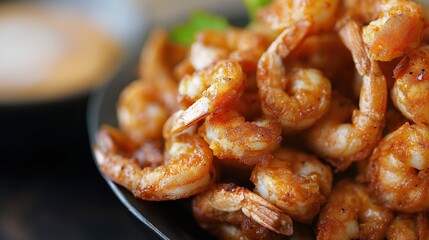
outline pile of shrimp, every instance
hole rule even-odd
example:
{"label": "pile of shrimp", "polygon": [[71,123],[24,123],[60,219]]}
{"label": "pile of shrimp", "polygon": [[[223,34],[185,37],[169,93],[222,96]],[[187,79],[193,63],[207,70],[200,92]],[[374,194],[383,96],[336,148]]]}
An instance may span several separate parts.
{"label": "pile of shrimp", "polygon": [[255,21],[247,27],[232,27],[226,30],[203,30],[198,32],[191,46],[183,46],[171,42],[166,31],[159,29],[153,31],[141,53],[137,79],[123,90],[117,104],[118,128],[102,125],[98,133],[94,152],[102,173],[143,200],[158,201],[192,198],[192,214],[199,226],[220,239],[429,239],[429,34],[425,8],[412,0],[274,0],[258,10]]}

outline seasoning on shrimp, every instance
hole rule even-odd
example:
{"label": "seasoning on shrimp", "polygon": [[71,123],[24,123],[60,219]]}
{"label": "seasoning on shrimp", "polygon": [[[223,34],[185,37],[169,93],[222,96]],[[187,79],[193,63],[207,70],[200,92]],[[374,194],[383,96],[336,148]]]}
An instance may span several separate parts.
{"label": "seasoning on shrimp", "polygon": [[274,157],[268,158],[256,165],[252,173],[251,180],[255,185],[255,191],[260,195],[290,215],[293,220],[306,223],[310,223],[318,213],[320,208],[324,203],[331,190],[333,177],[330,167],[322,163],[315,157],[293,149],[279,148],[273,155]]}
{"label": "seasoning on shrimp", "polygon": [[425,210],[429,208],[429,127],[422,124],[414,124],[404,123],[400,128],[386,136],[382,140],[371,156],[369,166],[368,164],[367,178],[370,182],[371,190],[375,197],[386,207],[393,210],[405,212],[417,212]]}
{"label": "seasoning on shrimp", "polygon": [[245,188],[237,186],[233,184],[219,184],[214,186],[205,192],[196,196],[193,201],[193,213],[197,221],[202,228],[210,230],[217,234],[225,235],[225,228],[237,227],[242,229],[233,228],[237,231],[243,231],[243,222],[248,217],[263,227],[268,229],[278,234],[290,236],[293,232],[292,221],[288,215],[278,208],[251,191]]}

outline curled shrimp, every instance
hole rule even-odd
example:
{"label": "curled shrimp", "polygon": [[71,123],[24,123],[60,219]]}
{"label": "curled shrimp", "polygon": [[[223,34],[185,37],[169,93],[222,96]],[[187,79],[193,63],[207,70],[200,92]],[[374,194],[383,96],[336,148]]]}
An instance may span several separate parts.
{"label": "curled shrimp", "polygon": [[388,210],[380,206],[372,199],[368,190],[365,186],[350,180],[342,180],[337,184],[328,198],[326,205],[322,208],[317,225],[317,240],[348,239],[384,239],[388,226],[393,218],[393,214]]}
{"label": "curled shrimp", "polygon": [[405,212],[418,212],[429,208],[429,127],[422,124],[417,124],[411,125],[405,122],[400,128],[384,137],[371,156],[367,172],[367,179],[369,180],[372,192],[380,202],[390,209]]}
{"label": "curled shrimp", "polygon": [[394,76],[396,80],[392,89],[392,99],[396,107],[400,110],[402,114],[416,123],[420,123],[429,124],[429,73],[426,72],[429,71],[429,45],[426,45],[416,50],[415,50],[410,54],[405,56],[397,66],[394,71]]}
{"label": "curled shrimp", "polygon": [[415,214],[407,214],[401,213],[396,216],[389,226],[386,236],[386,240],[400,240],[404,239],[409,240],[418,240],[429,239],[429,216],[428,212],[422,212]]}
{"label": "curled shrimp", "polygon": [[316,157],[292,149],[280,148],[273,154],[275,158],[269,158],[264,161],[257,164],[252,173],[251,180],[255,185],[255,192],[280,208],[290,215],[294,220],[305,223],[310,223],[319,212],[320,207],[322,206],[331,190],[333,176],[330,167],[321,163]]}
{"label": "curled shrimp", "polygon": [[182,79],[179,85],[179,98],[181,105],[188,108],[185,110],[181,110],[176,116],[171,129],[172,133],[176,133],[181,131],[201,119],[218,110],[235,103],[240,96],[245,86],[245,76],[239,63],[235,61],[228,60],[219,62],[211,67],[195,73]]}
{"label": "curled shrimp", "polygon": [[258,11],[258,17],[262,23],[269,25],[272,29],[284,29],[293,26],[295,23],[305,19],[311,19],[316,23],[312,30],[313,33],[328,32],[332,30],[335,23],[336,16],[340,0],[308,0],[304,1],[288,0],[274,0],[272,3],[263,8]]}
{"label": "curled shrimp", "polygon": [[123,186],[133,193],[134,196],[142,199],[155,201],[172,200],[191,196],[207,189],[214,179],[214,170],[212,164],[213,155],[208,146],[202,138],[197,135],[189,134],[184,134],[169,138],[166,144],[163,164],[154,168],[148,167],[142,168],[135,160],[122,153],[129,149],[122,149],[123,143],[116,141],[125,139],[125,137],[121,137],[119,132],[107,127],[102,127],[97,136],[97,144],[94,150],[97,162],[101,171],[113,181],[118,184]]}
{"label": "curled shrimp", "polygon": [[243,222],[248,217],[263,227],[268,229],[276,233],[290,236],[293,232],[292,221],[288,215],[284,213],[279,209],[256,194],[245,188],[237,186],[234,184],[219,184],[196,196],[193,200],[193,212],[194,216],[201,227],[215,232],[225,225],[241,227]]}
{"label": "curled shrimp", "polygon": [[358,71],[363,77],[363,82],[359,102],[359,110],[353,110],[352,123],[343,123],[349,117],[338,111],[344,108],[344,101],[338,100],[333,101],[327,114],[315,124],[312,128],[308,129],[304,136],[307,146],[314,152],[339,170],[344,170],[354,161],[361,161],[368,157],[376,146],[380,139],[385,122],[385,114],[387,102],[387,92],[386,81],[376,61],[369,57],[361,37],[360,29],[355,21],[349,21],[340,28],[339,33],[346,46],[351,50]]}
{"label": "curled shrimp", "polygon": [[239,62],[242,67],[244,72],[248,73],[255,72],[257,63],[260,57],[269,45],[269,37],[257,32],[245,29],[234,28],[224,31],[203,30],[196,35],[196,40],[191,47],[189,59],[193,67],[197,70],[201,70],[212,65],[221,60],[230,59]]}
{"label": "curled shrimp", "polygon": [[237,159],[242,162],[250,165],[256,163],[261,157],[269,154],[277,148],[281,141],[281,124],[275,119],[262,118],[248,123],[243,116],[232,110],[226,110],[222,112],[215,113],[206,118],[204,123],[199,129],[199,133],[205,140],[213,151],[214,156],[223,159]]}
{"label": "curled shrimp", "polygon": [[121,93],[117,108],[118,121],[120,128],[136,142],[142,142],[148,139],[160,139],[162,136],[162,132],[163,126],[170,114],[178,110],[178,104],[176,100],[177,96],[177,85],[171,82],[163,82],[153,83],[149,81],[145,81],[137,80],[128,85]]}
{"label": "curled shrimp", "polygon": [[418,47],[423,37],[423,32],[425,24],[425,13],[421,5],[411,0],[361,0],[359,1],[352,1],[353,3],[346,7],[354,18],[358,19],[363,23],[368,25],[363,28],[363,39],[369,50],[371,57],[376,60],[383,61],[389,61],[400,56]]}
{"label": "curled shrimp", "polygon": [[259,94],[261,99],[263,112],[269,116],[278,117],[282,123],[284,132],[287,133],[295,132],[306,128],[310,126],[325,113],[328,108],[331,94],[331,86],[329,80],[319,70],[306,68],[296,68],[286,75],[282,59],[284,58],[303,41],[311,28],[311,23],[307,21],[301,21],[292,27],[284,30],[261,57],[258,64],[257,77],[257,82],[259,89]]}

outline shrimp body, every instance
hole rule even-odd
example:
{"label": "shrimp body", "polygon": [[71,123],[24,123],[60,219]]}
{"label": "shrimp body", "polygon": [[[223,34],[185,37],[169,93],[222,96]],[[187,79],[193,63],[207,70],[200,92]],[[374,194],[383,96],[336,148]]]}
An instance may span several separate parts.
{"label": "shrimp body", "polygon": [[418,212],[429,208],[429,127],[422,124],[411,125],[407,122],[399,128],[386,136],[380,143],[371,156],[369,166],[368,164],[367,178],[370,182],[371,190],[380,202],[390,209],[405,212]]}
{"label": "shrimp body", "polygon": [[[118,137],[113,137],[112,129],[103,127],[98,134],[97,143],[98,144],[95,148],[95,156],[101,171],[113,181],[118,184],[123,186],[132,192],[134,196],[142,199],[155,201],[172,200],[188,197],[207,189],[214,177],[212,162],[213,156],[211,151],[203,139],[197,135],[188,134],[184,134],[173,137],[167,141],[163,164],[155,168],[149,167],[143,168],[134,160],[121,153],[122,151],[120,147],[115,141]],[[119,151],[110,151],[115,148]],[[108,146],[102,146],[108,144]]]}
{"label": "shrimp body", "polygon": [[182,79],[179,85],[179,99],[182,106],[188,108],[185,110],[181,110],[173,122],[172,133],[176,133],[186,128],[192,124],[214,112],[224,107],[231,105],[237,101],[241,94],[245,86],[246,78],[239,63],[235,61],[228,61],[222,61],[214,65],[214,66],[195,73]]}
{"label": "shrimp body", "polygon": [[172,82],[162,82],[155,84],[148,81],[137,80],[128,85],[121,93],[117,108],[118,121],[121,129],[135,141],[142,142],[146,139],[159,139],[162,135],[162,129],[165,122],[170,114],[178,109],[178,105],[175,100],[177,97],[177,86]]}
{"label": "shrimp body", "polygon": [[429,124],[429,73],[427,73],[429,65],[429,45],[426,45],[416,50],[415,50],[410,54],[405,56],[397,66],[394,71],[394,76],[396,80],[392,89],[392,99],[395,105],[401,112],[405,116],[416,123],[420,123]]}
{"label": "shrimp body", "polygon": [[351,14],[362,21],[363,23],[368,25],[363,28],[363,39],[368,48],[372,58],[381,61],[388,61],[401,56],[410,51],[418,47],[423,37],[423,31],[425,24],[425,14],[422,6],[410,0],[365,0],[357,2],[351,6]]}
{"label": "shrimp body", "polygon": [[304,1],[288,0],[274,0],[272,3],[258,11],[258,18],[264,23],[268,25],[272,28],[281,30],[292,26],[297,22],[306,19],[312,19],[316,24],[312,30],[313,33],[326,32],[332,30],[335,22],[335,16],[337,12],[340,0],[308,0]]}
{"label": "shrimp body", "polygon": [[198,195],[193,199],[193,214],[199,224],[202,228],[218,232],[221,227],[223,232],[226,226],[231,226],[233,230],[240,231],[237,227],[243,226],[242,224],[246,218],[249,218],[263,227],[268,229],[276,233],[289,236],[293,231],[292,221],[289,216],[273,205],[265,200],[261,197],[245,188],[237,186],[234,184],[219,184],[214,186],[205,192]]}
{"label": "shrimp body", "polygon": [[264,118],[249,122],[245,121],[245,118],[240,115],[236,112],[231,110],[225,110],[227,111],[215,113],[206,118],[205,122],[199,129],[199,134],[206,140],[213,152],[214,156],[223,159],[237,159],[241,162],[248,164],[255,164],[261,156],[268,155],[276,149],[281,141],[281,125],[277,120]]}
{"label": "shrimp body", "polygon": [[386,240],[400,240],[404,239],[409,240],[420,240],[429,239],[429,216],[428,212],[421,212],[416,214],[406,214],[402,213],[397,215],[394,219],[389,226],[386,236]]}
{"label": "shrimp body", "polygon": [[343,123],[347,116],[347,111],[343,113],[337,112],[343,107],[349,108],[345,101],[341,100],[334,100],[328,113],[310,129],[306,132],[305,137],[307,145],[313,152],[325,159],[339,170],[344,170],[354,161],[359,161],[367,158],[380,140],[385,121],[385,114],[387,102],[387,90],[386,81],[376,61],[369,58],[361,37],[360,30],[356,22],[349,21],[341,27],[339,33],[345,44],[351,51],[358,71],[363,77],[363,82],[359,102],[359,110],[354,110],[352,116],[352,123]]}
{"label": "shrimp body", "polygon": [[331,90],[331,86],[329,80],[319,70],[307,68],[297,68],[286,74],[283,63],[282,58],[288,56],[291,51],[303,41],[311,28],[311,23],[303,20],[292,27],[285,30],[281,33],[259,60],[257,75],[257,81],[264,114],[274,117],[278,117],[283,125],[284,132],[287,133],[299,131],[310,126],[325,113],[329,105]]}
{"label": "shrimp body", "polygon": [[249,73],[255,72],[257,63],[260,57],[269,45],[269,37],[261,33],[249,30],[235,28],[224,31],[203,30],[196,35],[196,40],[191,47],[189,61],[196,70],[201,70],[212,65],[221,60],[231,59],[237,61],[242,67],[244,72]]}
{"label": "shrimp body", "polygon": [[317,225],[317,240],[324,240],[363,239],[384,239],[388,226],[393,218],[393,214],[388,210],[378,205],[370,196],[368,189],[363,185],[347,180],[343,180],[338,183],[328,198],[326,205],[322,208]]}
{"label": "shrimp body", "polygon": [[295,220],[301,222],[310,223],[318,213],[320,208],[324,203],[331,190],[332,184],[332,173],[329,167],[321,163],[316,157],[291,149],[281,148],[274,153],[274,158],[268,159],[262,162],[258,163],[252,173],[251,180],[255,185],[255,192],[286,212]]}

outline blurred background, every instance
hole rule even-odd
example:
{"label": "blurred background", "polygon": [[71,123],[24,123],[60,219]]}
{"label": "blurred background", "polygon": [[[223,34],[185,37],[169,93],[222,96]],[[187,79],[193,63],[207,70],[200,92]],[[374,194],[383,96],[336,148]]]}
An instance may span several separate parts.
{"label": "blurred background", "polygon": [[117,78],[118,71],[125,66],[135,65],[142,45],[149,29],[155,26],[169,27],[186,19],[189,13],[197,9],[205,9],[215,13],[233,15],[235,10],[242,7],[240,0],[231,1],[189,0],[176,1],[160,0],[70,0],[0,1],[0,158],[3,162],[0,166],[0,239],[154,239],[155,235],[133,217],[110,190],[99,173],[92,158],[87,127],[87,119],[91,114],[86,108],[91,94]]}

